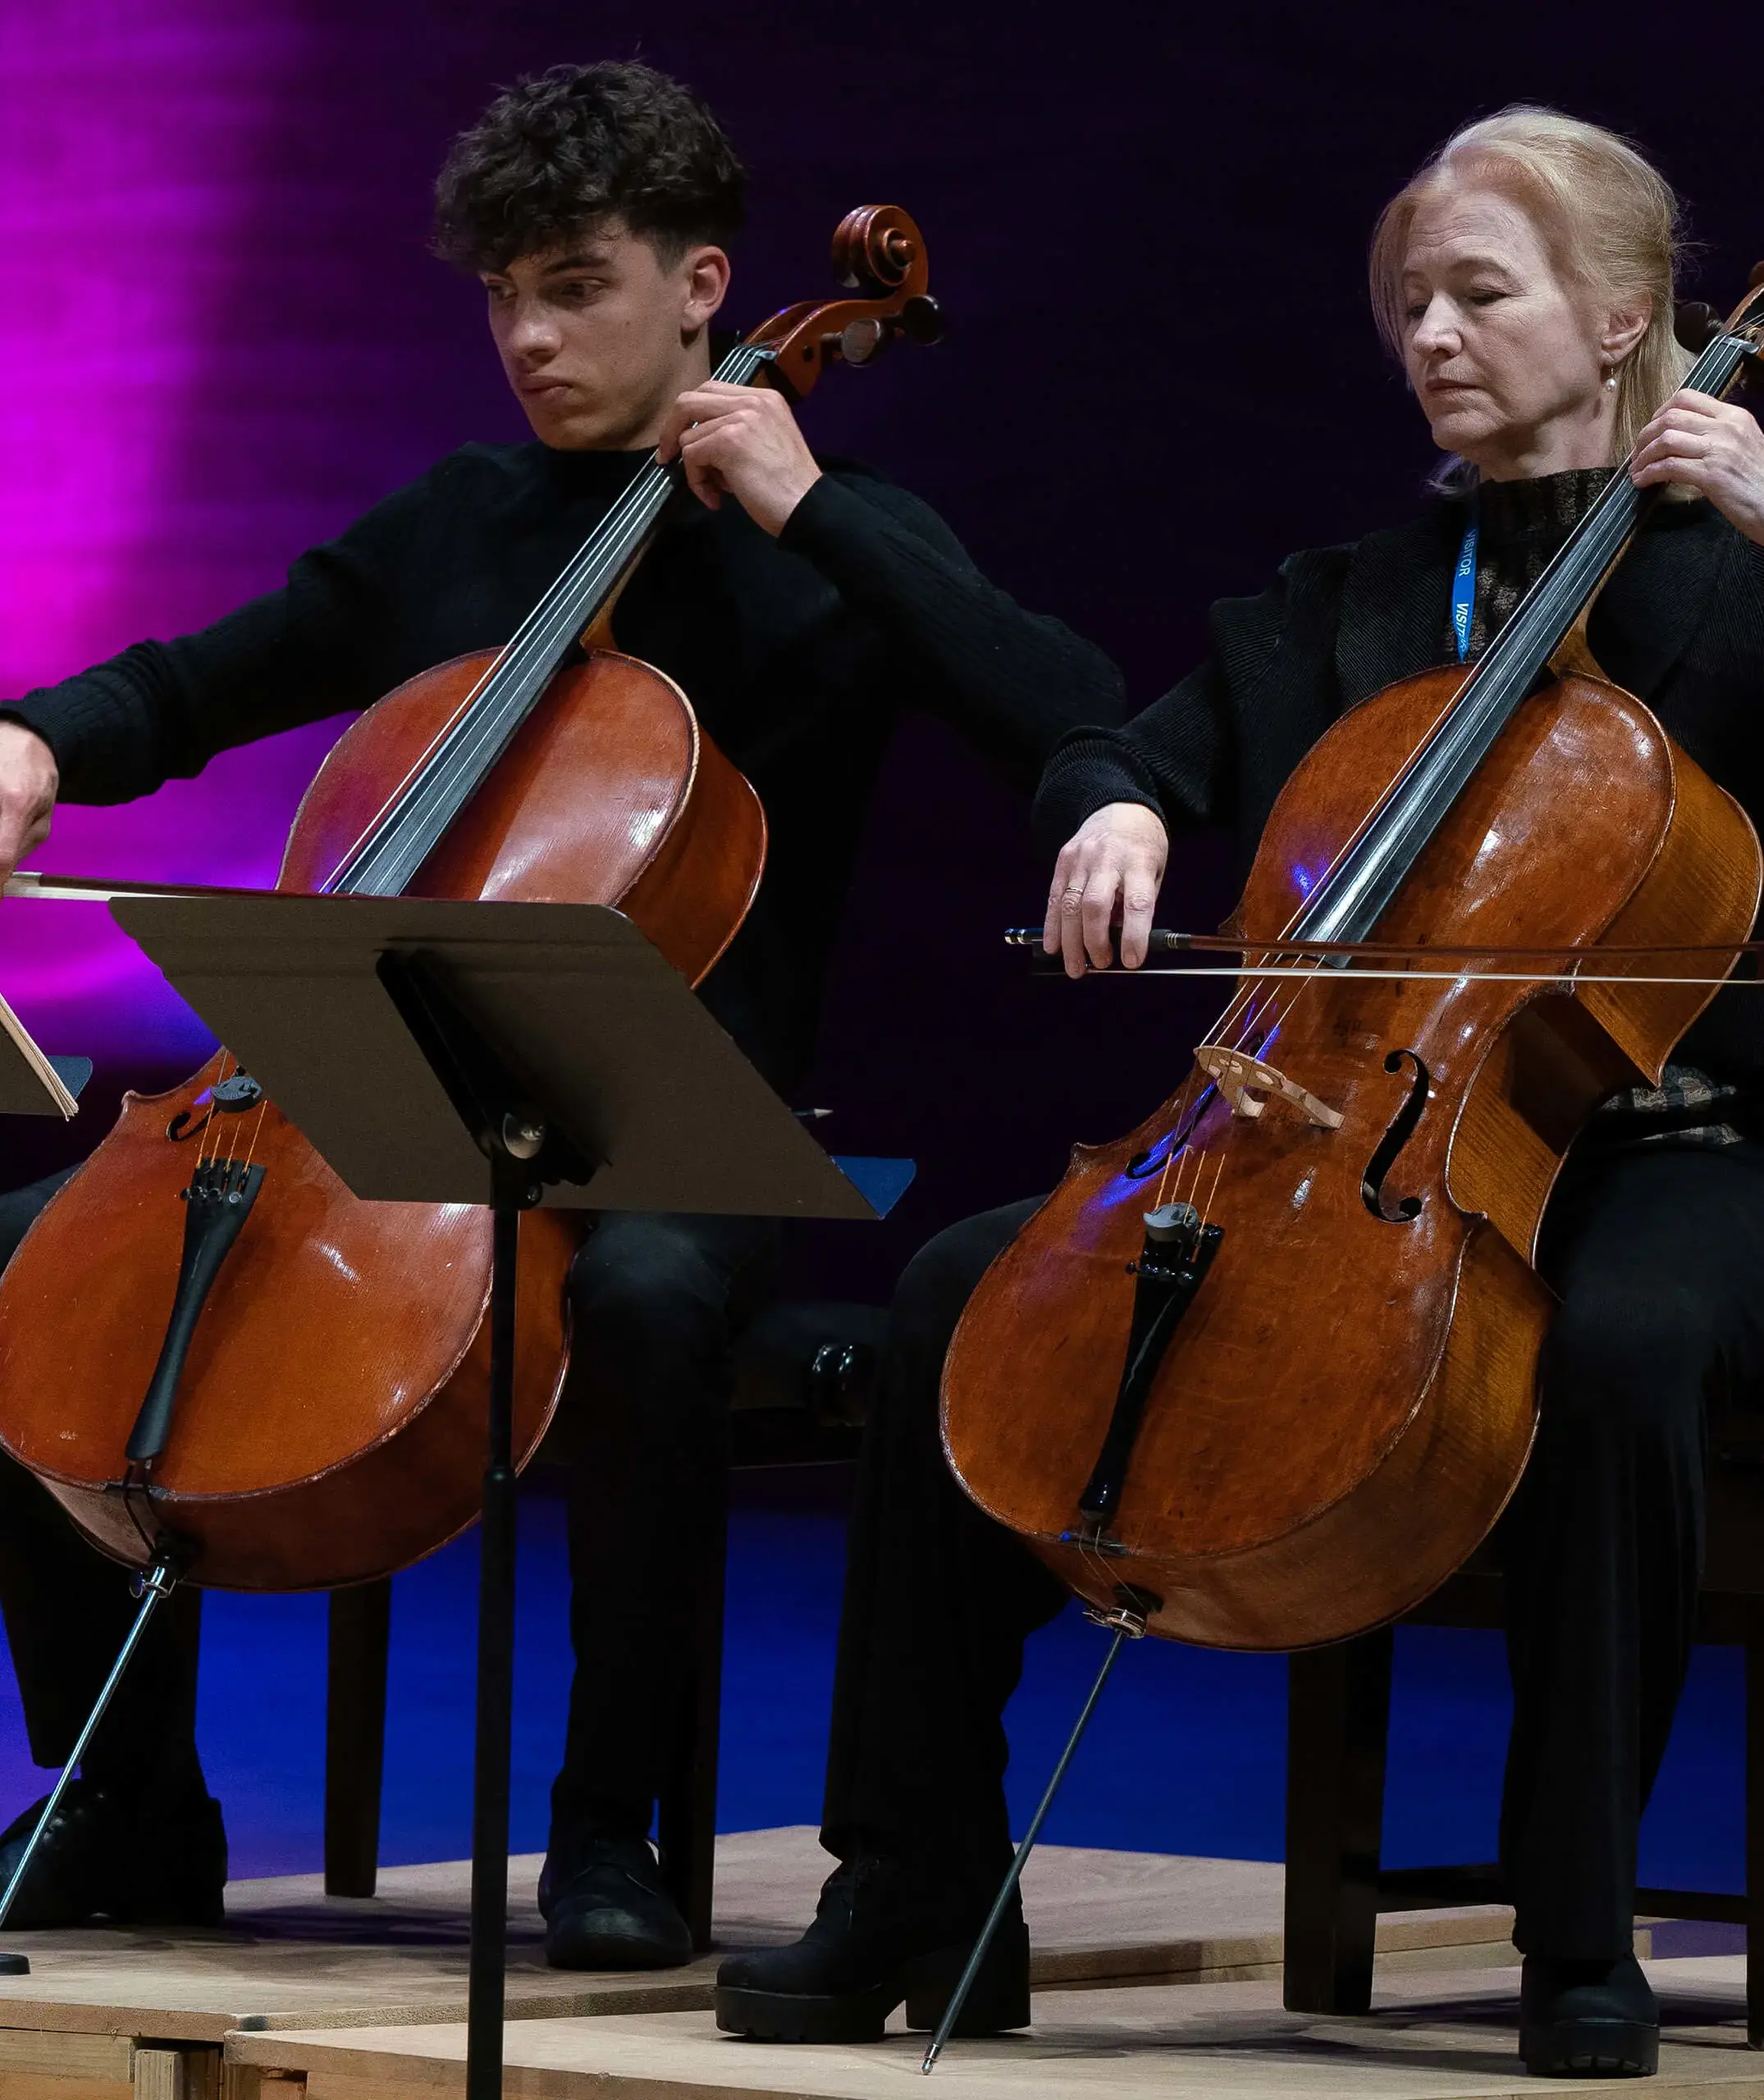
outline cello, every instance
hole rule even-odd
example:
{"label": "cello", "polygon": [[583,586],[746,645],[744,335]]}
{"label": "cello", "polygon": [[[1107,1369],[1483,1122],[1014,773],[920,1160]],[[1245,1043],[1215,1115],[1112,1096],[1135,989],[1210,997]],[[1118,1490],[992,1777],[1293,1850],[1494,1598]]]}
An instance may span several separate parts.
{"label": "cello", "polygon": [[[1174,1098],[1118,1144],[1076,1149],[1062,1185],[988,1271],[958,1326],[944,1369],[942,1429],[950,1465],[974,1501],[1019,1535],[1108,1625],[1226,1649],[1289,1650],[1346,1638],[1400,1617],[1453,1573],[1488,1534],[1517,1485],[1534,1436],[1537,1362],[1552,1301],[1532,1264],[1545,1205],[1570,1142],[1597,1101],[1627,1083],[1652,1082],[1750,938],[1764,874],[1752,823],[1638,702],[1602,678],[1585,641],[1588,613],[1649,501],[1620,469],[1479,661],[1402,679],[1339,718],[1300,763],[1270,813],[1229,936],[1245,959],[1233,997]],[[1764,290],[1752,291],[1680,383],[1719,397],[1753,361],[1764,333]],[[1524,953],[1538,968],[1429,966],[1428,951]],[[1407,971],[1355,970],[1361,944],[1414,956]],[[1713,967],[1665,977],[1647,948],[1696,952]]]}
{"label": "cello", "polygon": [[[480,1208],[363,1202],[355,1198],[225,1048],[171,1093],[126,1097],[117,1125],[35,1221],[0,1283],[0,1439],[103,1552],[142,1568],[172,1547],[185,1581],[241,1591],[327,1588],[394,1573],[464,1530],[475,1515],[489,1386],[491,1220]],[[389,693],[351,725],[326,759],[296,813],[276,886],[285,891],[615,904],[695,985],[729,945],[756,892],[765,858],[765,819],[752,787],[701,731],[687,696],[668,678],[613,646],[613,605],[675,500],[681,477],[651,456],[506,646],[441,664]],[[884,204],[851,212],[835,233],[832,260],[847,295],[785,308],[720,360],[715,378],[774,385],[800,400],[832,363],[866,363],[892,339],[937,340],[922,235],[903,210]],[[563,1289],[579,1232],[564,1213],[531,1209],[520,1217],[514,1453],[524,1464],[551,1419],[569,1359]],[[40,880],[43,893],[114,894],[114,889]]]}

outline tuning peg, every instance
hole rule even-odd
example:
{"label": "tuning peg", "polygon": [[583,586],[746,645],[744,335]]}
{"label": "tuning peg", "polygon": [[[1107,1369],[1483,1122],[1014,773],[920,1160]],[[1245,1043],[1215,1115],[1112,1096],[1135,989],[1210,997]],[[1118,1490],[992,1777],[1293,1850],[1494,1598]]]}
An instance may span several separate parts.
{"label": "tuning peg", "polygon": [[1693,301],[1679,304],[1675,310],[1674,330],[1675,339],[1683,348],[1694,354],[1702,353],[1724,330],[1724,318],[1704,301]]}
{"label": "tuning peg", "polygon": [[876,318],[866,317],[850,322],[837,336],[825,339],[829,343],[837,343],[839,355],[848,364],[857,367],[867,363],[883,345],[887,333],[883,322]]}
{"label": "tuning peg", "polygon": [[1755,290],[1764,284],[1764,260],[1753,265],[1748,280],[1748,289]]}
{"label": "tuning peg", "polygon": [[918,294],[905,301],[897,324],[909,341],[925,346],[939,342],[946,333],[946,322],[939,304],[929,294]]}

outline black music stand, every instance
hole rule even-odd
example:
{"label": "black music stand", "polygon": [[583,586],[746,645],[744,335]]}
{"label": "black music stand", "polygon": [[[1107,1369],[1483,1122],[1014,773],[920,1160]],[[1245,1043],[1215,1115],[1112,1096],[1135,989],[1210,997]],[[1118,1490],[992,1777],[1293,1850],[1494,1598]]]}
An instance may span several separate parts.
{"label": "black music stand", "polygon": [[113,900],[112,913],[359,1198],[491,1206],[494,1214],[489,1448],[483,1497],[466,2090],[468,2100],[491,2100],[501,2093],[514,1618],[514,1480],[511,1445],[517,1232],[519,1212],[536,1205],[865,1220],[880,1213],[774,1094],[669,965],[620,914],[601,906],[272,894]]}

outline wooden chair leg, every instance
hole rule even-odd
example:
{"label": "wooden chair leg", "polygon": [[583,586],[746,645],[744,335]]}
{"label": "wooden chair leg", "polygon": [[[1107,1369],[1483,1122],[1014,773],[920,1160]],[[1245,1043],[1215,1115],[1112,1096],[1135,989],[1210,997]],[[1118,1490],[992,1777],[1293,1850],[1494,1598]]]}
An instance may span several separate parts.
{"label": "wooden chair leg", "polygon": [[1293,2011],[1350,2014],[1369,2010],[1372,1984],[1393,1642],[1388,1628],[1346,1642],[1290,1656],[1283,2002]]}
{"label": "wooden chair leg", "polygon": [[711,1944],[727,1547],[727,1474],[710,1537],[706,1538],[694,1637],[692,1668],[657,1806],[657,1850],[663,1880],[692,1932],[694,1947],[701,1952]]}
{"label": "wooden chair leg", "polygon": [[385,1579],[332,1591],[329,1604],[324,1846],[325,1888],[327,1895],[369,1898],[376,1890],[383,1770],[391,1582]]}
{"label": "wooden chair leg", "polygon": [[1752,2048],[1764,2048],[1764,1605],[1754,1600],[1748,1603],[1745,1622],[1744,1664],[1746,1691],[1744,1722],[1745,1819],[1745,1898],[1747,1918],[1746,1990],[1748,2040]]}

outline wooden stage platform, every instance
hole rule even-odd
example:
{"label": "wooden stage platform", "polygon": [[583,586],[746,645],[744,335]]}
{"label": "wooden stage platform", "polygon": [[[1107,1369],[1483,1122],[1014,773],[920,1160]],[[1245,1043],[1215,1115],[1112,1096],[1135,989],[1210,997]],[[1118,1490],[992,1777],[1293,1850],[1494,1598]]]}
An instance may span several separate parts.
{"label": "wooden stage platform", "polygon": [[[1515,2052],[1517,1970],[1396,1973],[1382,1980],[1370,2017],[1350,2020],[1285,2014],[1275,1981],[1040,1993],[1034,2028],[1024,2035],[953,2045],[928,2081],[918,2077],[925,2038],[899,2034],[871,2048],[792,2048],[719,2037],[706,2012],[527,2022],[509,2030],[505,2091],[527,2100],[901,2100],[916,2093],[956,2100],[1532,2100],[1542,2092],[1628,2093],[1654,2100],[1753,2100],[1764,2093],[1764,2056],[1745,2047],[1742,1961],[1733,1956],[1652,1964],[1668,2021],[1657,2080],[1535,2080],[1524,2075]],[[226,2051],[237,2093],[254,2070],[264,2079],[250,2100],[437,2100],[463,2090],[464,2027],[232,2037]]]}
{"label": "wooden stage platform", "polygon": [[[225,1930],[171,1935],[111,1931],[6,1934],[3,1944],[31,1956],[30,1977],[0,1977],[0,2100],[280,2100],[273,2071],[308,2077],[310,2096],[436,2092],[458,2086],[466,1981],[468,1869],[461,1862],[386,1870],[373,1900],[326,1899],[317,1876],[233,1883]],[[648,1974],[572,1974],[546,1968],[533,1893],[538,1858],[513,1861],[509,1993],[512,2093],[855,2093],[895,2088],[905,2057],[887,2050],[851,2070],[859,2084],[802,2083],[833,2075],[839,2053],[783,2052],[788,2081],[760,2070],[778,2054],[716,2040],[706,2009],[722,1952],[793,1938],[806,1922],[829,1863],[807,1828],[739,1834],[718,1841],[717,1950],[683,1969]],[[1006,2045],[1009,2066],[1067,2061],[1066,2034],[1101,2031],[1163,2031],[1175,2006],[1186,2020],[1236,1989],[1253,2025],[1277,2002],[1282,1870],[1277,1865],[1047,1847],[1032,1860],[1025,1883],[1046,2020],[1033,2043]],[[1422,1983],[1420,1971],[1449,1971],[1455,1995],[1465,1974],[1511,1961],[1508,1912],[1493,1909],[1393,1915],[1381,1926],[1381,1980]],[[667,2059],[694,2066],[683,2079],[631,2068],[664,2041]]]}

